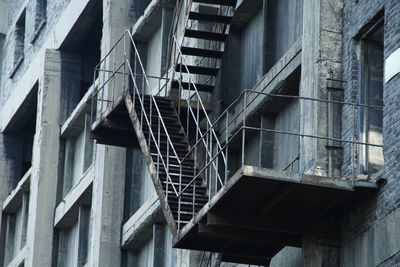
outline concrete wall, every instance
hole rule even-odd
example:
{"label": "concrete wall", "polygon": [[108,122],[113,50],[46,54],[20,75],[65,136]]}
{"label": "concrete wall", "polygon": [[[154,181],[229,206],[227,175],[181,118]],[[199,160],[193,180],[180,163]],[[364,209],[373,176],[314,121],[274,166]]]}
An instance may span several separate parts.
{"label": "concrete wall", "polygon": [[[23,1],[10,1],[11,9],[10,8],[9,22],[10,26],[8,30],[8,34],[5,41],[5,55],[3,61],[3,67],[4,65],[3,73],[4,73],[1,87],[3,91],[1,103],[3,104],[12,92],[12,88],[16,85],[18,81],[29,66],[41,47],[47,39],[47,33],[53,29],[56,22],[68,5],[71,0],[53,1],[48,1],[47,7],[48,13],[46,24],[39,30],[36,27],[35,21],[36,19],[36,1]],[[26,11],[25,38],[24,51],[24,59],[22,63],[15,72],[14,78],[10,79],[10,75],[15,68],[14,61],[14,46],[15,42],[14,35],[15,25],[17,20],[20,16],[24,7]],[[26,6],[23,5],[27,2]]]}
{"label": "concrete wall", "polygon": [[[165,45],[161,42],[162,34],[162,28],[160,27],[153,35],[147,44],[147,51],[146,74],[150,76],[161,77],[162,54],[162,47]],[[147,93],[157,93],[159,89],[159,79],[150,77],[149,78],[150,91]]]}
{"label": "concrete wall", "polygon": [[303,3],[303,0],[265,0],[266,10],[265,41],[265,70],[267,71],[289,50],[302,34]]}
{"label": "concrete wall", "polygon": [[[262,77],[263,73],[262,63],[263,63],[261,55],[263,54],[263,35],[262,33],[264,28],[263,25],[263,12],[259,11],[248,24],[245,29],[241,32],[240,65],[241,74],[240,77],[240,89],[251,89],[260,78]],[[237,65],[230,67],[238,67]]]}
{"label": "concrete wall", "polygon": [[[286,169],[297,173],[299,168],[298,164],[298,160],[295,159],[299,157],[299,145],[300,137],[291,135],[280,134],[276,133],[274,137],[274,157],[273,155],[274,163],[273,168],[282,170]],[[299,117],[298,119],[299,104],[297,100],[290,103],[279,113],[275,119],[275,129],[277,130],[297,133],[299,130]]]}

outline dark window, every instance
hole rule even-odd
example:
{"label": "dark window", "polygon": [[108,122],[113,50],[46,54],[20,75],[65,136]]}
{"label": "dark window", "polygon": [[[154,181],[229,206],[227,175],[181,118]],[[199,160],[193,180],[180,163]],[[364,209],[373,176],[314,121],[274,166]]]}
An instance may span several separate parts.
{"label": "dark window", "polygon": [[18,65],[20,62],[24,57],[24,53],[25,35],[25,27],[26,15],[26,11],[24,10],[21,15],[16,24],[15,31],[15,40],[14,61],[14,65]]}
{"label": "dark window", "polygon": [[46,12],[47,8],[47,0],[36,0],[35,13],[35,29],[31,39],[31,43],[33,43],[37,38],[38,37],[41,30],[44,26],[46,22],[47,16]]}
{"label": "dark window", "polygon": [[38,28],[42,22],[46,20],[46,14],[47,4],[47,0],[37,0],[36,3],[36,17],[35,24],[36,28]]}
{"label": "dark window", "polygon": [[[359,102],[366,105],[375,106],[383,106],[384,60],[384,30],[382,22],[368,32],[369,33],[361,38],[360,83]],[[360,107],[359,136],[359,140],[364,143],[383,145],[383,110],[372,107]],[[360,172],[364,174],[371,174],[377,172],[382,166],[384,162],[382,148],[378,147],[364,145],[359,147],[359,154]]]}

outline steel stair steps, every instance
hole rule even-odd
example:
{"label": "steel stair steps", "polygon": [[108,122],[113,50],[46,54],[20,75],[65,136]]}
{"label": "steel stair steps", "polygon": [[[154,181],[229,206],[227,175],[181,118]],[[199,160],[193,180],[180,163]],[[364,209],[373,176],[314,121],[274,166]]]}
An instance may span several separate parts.
{"label": "steel stair steps", "polygon": [[[171,168],[174,169],[179,169],[180,167],[180,166],[176,159],[175,155],[170,155],[169,158],[169,163]],[[185,170],[189,170],[193,171],[194,161],[189,159],[190,160],[184,160],[186,161],[182,162],[182,169]],[[157,161],[157,153],[151,153],[153,161]],[[166,155],[162,155],[165,157],[166,159]]]}
{"label": "steel stair steps", "polygon": [[189,65],[184,66],[180,64],[177,64],[175,69],[177,70],[175,71],[182,71],[182,73],[186,73],[189,72],[189,73],[202,75],[215,76],[217,75],[219,70],[217,68],[205,67]]}
{"label": "steel stair steps", "polygon": [[223,53],[222,51],[213,50],[200,48],[188,47],[184,46],[180,48],[182,49],[181,50],[184,55],[198,56],[201,57],[215,58],[219,59],[222,57]]}
{"label": "steel stair steps", "polygon": [[236,0],[193,0],[193,2],[204,4],[220,5],[229,6],[235,6],[236,4]]}
{"label": "steel stair steps", "polygon": [[[177,133],[172,133],[168,135],[170,136],[171,141],[181,142],[185,140],[185,135]],[[167,140],[167,136],[164,130],[162,129],[160,129],[160,134],[158,133],[158,129],[152,129],[153,134],[157,140],[159,135],[160,136],[160,140]],[[143,129],[145,136],[148,136],[150,133],[149,129]]]}
{"label": "steel stair steps", "polygon": [[223,23],[228,24],[231,22],[232,18],[232,17],[221,15],[208,14],[204,13],[195,12],[191,11],[189,14],[189,19],[192,20],[203,21],[210,22]]}
{"label": "steel stair steps", "polygon": [[[188,205],[192,205],[193,201],[193,196],[190,191],[187,193],[183,193],[181,196],[181,204]],[[208,198],[201,199],[199,199],[204,197],[204,194],[200,194],[196,193],[195,195],[196,197],[195,198],[196,206],[203,206],[208,202]],[[173,205],[178,205],[178,199],[173,191],[174,190],[169,190],[170,193],[168,197],[168,202],[169,202]]]}
{"label": "steel stair steps", "polygon": [[[185,90],[188,90],[190,86],[190,90],[194,90],[193,86],[192,84],[187,82],[181,82],[180,84],[178,80],[173,80],[172,82],[172,86],[170,86],[174,89],[179,89],[180,87]],[[214,90],[214,86],[211,85],[195,84],[197,90],[200,91],[207,92],[211,92]]]}
{"label": "steel stair steps", "polygon": [[227,39],[228,35],[224,33],[217,33],[213,32],[196,30],[192,30],[186,29],[185,32],[185,37],[192,38],[202,39],[223,42]]}
{"label": "steel stair steps", "polygon": [[[195,192],[196,196],[201,196],[206,194],[207,192],[207,191],[204,186],[200,185],[196,185]],[[165,191],[168,183],[168,191],[172,192],[173,191],[172,187],[171,182],[163,181],[163,188]],[[188,187],[187,190],[188,193],[184,193],[187,194],[191,194],[193,191],[193,185],[192,185]],[[172,184],[176,187],[174,188],[179,188],[179,182],[175,182]],[[188,185],[186,184],[182,184],[182,188],[186,187]]]}
{"label": "steel stair steps", "polygon": [[[170,179],[167,178],[167,175],[164,174],[164,175],[159,174],[160,179],[170,182],[170,181],[177,182],[182,181],[183,186],[185,186],[192,182],[194,177],[193,177],[182,175],[180,178],[179,175],[173,175],[169,174]],[[199,182],[198,182],[196,186],[200,186],[203,184]],[[201,179],[199,178],[195,179],[201,181]]]}
{"label": "steel stair steps", "polygon": [[[204,206],[208,201],[208,197],[204,196],[197,195],[195,199],[195,206],[199,206],[197,207]],[[187,194],[181,196],[181,205],[186,206],[193,206],[193,204],[192,197]],[[170,195],[168,199],[168,201],[169,203],[178,205],[179,200],[177,199],[179,198],[174,195]]]}

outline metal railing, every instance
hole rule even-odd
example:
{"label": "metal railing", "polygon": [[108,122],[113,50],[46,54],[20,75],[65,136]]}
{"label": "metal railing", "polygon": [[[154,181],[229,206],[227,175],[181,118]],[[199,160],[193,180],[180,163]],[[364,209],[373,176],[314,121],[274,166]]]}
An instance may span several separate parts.
{"label": "metal railing", "polygon": [[[351,169],[351,178],[356,178],[356,164],[357,152],[360,147],[378,148],[382,150],[383,146],[381,143],[373,143],[357,141],[357,127],[353,124],[351,128],[350,139],[345,139],[340,137],[309,134],[300,132],[300,128],[296,131],[292,131],[285,129],[265,128],[251,125],[247,123],[248,117],[254,117],[254,115],[249,115],[250,111],[254,111],[255,105],[254,100],[258,97],[263,97],[275,102],[279,100],[286,101],[291,101],[306,102],[324,104],[328,107],[332,105],[339,106],[341,110],[343,106],[347,106],[351,108],[351,120],[355,121],[359,115],[359,109],[383,110],[383,106],[379,106],[341,101],[318,99],[293,95],[283,95],[250,90],[244,90],[235,101],[230,104],[212,124],[207,127],[207,131],[202,134],[195,144],[192,145],[190,153],[195,153],[199,151],[198,147],[215,133],[219,132],[219,145],[214,146],[212,157],[207,158],[202,167],[196,174],[194,178],[180,191],[180,195],[191,189],[191,185],[198,179],[201,179],[217,166],[217,172],[221,173],[225,176],[224,180],[213,178],[214,185],[209,181],[208,188],[214,188],[214,194],[222,188],[232,175],[235,170],[239,170],[240,166],[247,165],[262,167],[261,164],[252,162],[248,163],[249,158],[252,158],[254,153],[246,149],[247,145],[251,138],[260,134],[266,133],[289,136],[298,140],[300,148],[300,142],[305,139],[312,139],[326,141],[327,147],[332,141],[342,147],[349,146],[351,161],[350,165]],[[296,168],[294,164],[299,164],[301,157],[299,153],[294,153],[293,158],[289,158],[286,167],[281,168],[281,171],[286,172],[297,173],[301,172],[298,165]],[[228,155],[235,154],[240,163],[235,168],[228,160]],[[218,166],[218,162],[221,162],[221,157],[223,157],[227,160]],[[195,198],[192,203],[197,203]],[[274,165],[268,168],[276,168]],[[335,115],[340,116],[341,112]],[[210,193],[209,198],[212,197]]]}
{"label": "metal railing", "polygon": [[[151,92],[154,91],[159,91],[168,84],[168,78],[150,76],[146,75],[145,69],[140,57],[139,51],[130,32],[125,30],[125,32],[110,49],[110,50],[95,68],[95,75],[99,75],[99,80],[93,94],[92,101],[92,118],[96,121],[105,116],[120,100],[116,96],[125,95],[131,98],[133,109],[136,113],[140,124],[140,130],[143,134],[144,126],[150,134],[144,138],[149,149],[153,144],[157,152],[157,176],[160,172],[160,167],[164,168],[167,177],[166,190],[167,199],[170,185],[175,196],[179,196],[178,190],[174,184],[169,172],[170,164],[169,160],[171,156],[175,156],[179,163],[179,157],[176,149],[172,141],[161,112],[155,97]],[[161,152],[161,145],[163,141],[166,145],[166,154]],[[119,94],[116,89],[120,87],[123,89]],[[156,79],[156,83],[150,81]],[[148,99],[144,98],[148,95]]]}
{"label": "metal railing", "polygon": [[[357,120],[357,109],[378,109],[382,111],[382,107],[334,100],[330,99],[326,100],[292,95],[283,95],[250,90],[244,90],[213,122],[210,118],[202,99],[202,93],[198,89],[195,75],[191,75],[185,56],[180,49],[181,45],[176,36],[172,34],[173,66],[164,77],[159,77],[147,75],[137,47],[130,32],[126,31],[96,67],[94,77],[97,81],[92,100],[92,116],[98,121],[121,100],[115,97],[121,95],[116,89],[120,88],[130,98],[140,126],[139,131],[143,134],[145,129],[149,135],[143,137],[149,150],[153,144],[157,154],[156,165],[158,177],[160,173],[160,168],[164,168],[166,175],[166,197],[168,202],[169,190],[178,198],[178,229],[180,229],[182,197],[183,193],[190,193],[192,197],[192,213],[195,214],[195,206],[197,202],[196,187],[196,181],[207,182],[209,198],[221,189],[230,178],[235,170],[231,162],[237,162],[240,166],[246,164],[248,160],[246,147],[250,139],[258,135],[265,133],[288,136],[302,140],[310,138],[339,146],[350,145],[351,169],[351,176],[354,178],[357,153],[359,147],[373,147],[382,148],[382,144],[357,141],[355,123],[353,123],[350,139],[333,136],[328,129],[326,136],[297,131],[285,129],[266,128],[248,123],[249,114],[254,111],[255,103],[258,98],[267,98],[273,101],[294,101],[315,103],[327,105],[327,110],[332,112],[332,105],[350,107],[353,121]],[[178,81],[178,100],[177,111],[181,118],[186,118],[183,124],[187,137],[190,142],[190,148],[186,155],[179,155],[175,147],[155,97],[171,95],[172,81]],[[286,172],[298,172],[298,166],[301,157],[300,152],[289,159],[286,166],[280,168]],[[170,174],[170,155],[174,156],[177,161],[173,163],[179,166],[179,185],[175,186]],[[182,181],[183,166],[190,166],[189,161],[194,161],[193,179],[183,186]],[[166,153],[162,151],[162,143],[165,147]],[[182,13],[182,7],[175,13]],[[185,109],[181,108],[181,103],[186,105]],[[191,8],[191,3],[185,12]],[[177,23],[172,29],[177,29]],[[176,69],[177,64],[180,68]]]}
{"label": "metal railing", "polygon": [[[193,123],[195,135],[194,144],[186,156],[182,158],[181,162],[188,160],[193,156],[195,162],[195,166],[198,166],[198,150],[204,150],[205,154],[205,161],[215,157],[215,151],[213,148],[215,144],[219,150],[225,167],[227,164],[227,158],[223,152],[221,152],[222,147],[217,133],[208,115],[208,112],[203,103],[200,92],[197,88],[194,77],[190,72],[185,60],[185,57],[180,49],[177,39],[174,37],[175,45],[176,43],[177,56],[180,67],[179,71],[173,71],[173,80],[177,80],[179,83],[178,97],[180,101],[186,101],[186,131],[188,134],[191,130],[191,124]],[[206,180],[210,180],[208,176],[213,174],[222,182],[218,166],[219,162],[212,162],[213,171],[204,177]],[[182,85],[184,73],[186,74],[188,86],[184,90]],[[204,121],[206,130],[204,132],[202,129],[201,121]],[[178,108],[178,112],[180,115],[182,111],[179,103]]]}
{"label": "metal railing", "polygon": [[[172,47],[173,55],[170,51],[168,56],[173,58],[172,62],[173,66],[180,63],[181,69],[177,72],[174,67],[170,69],[164,78],[148,76],[140,58],[139,51],[130,32],[126,31],[118,40],[95,68],[94,77],[98,82],[92,98],[92,117],[96,122],[103,117],[121,101],[118,97],[122,88],[126,95],[131,97],[134,109],[140,122],[140,132],[143,132],[144,127],[149,131],[145,141],[149,149],[154,144],[157,151],[157,175],[160,175],[160,166],[164,169],[167,175],[166,196],[168,201],[169,184],[178,200],[179,212],[181,208],[182,184],[182,170],[184,163],[194,157],[194,166],[198,165],[198,154],[199,144],[202,144],[201,148],[205,153],[206,160],[212,166],[205,178],[210,181],[211,175],[222,183],[219,171],[219,162],[209,161],[215,157],[215,151],[219,152],[223,161],[222,165],[227,167],[227,159],[222,151],[222,147],[202,101],[200,92],[197,90],[193,75],[190,73],[175,35],[172,36]],[[195,125],[194,130],[196,136],[194,149],[190,150],[184,157],[180,158],[169,134],[156,100],[156,96],[168,96],[170,92],[171,80],[176,80],[180,83],[179,90],[178,113],[181,115],[180,104],[182,100],[186,102],[187,108],[186,133],[191,133],[191,122]],[[178,28],[178,20],[183,15],[185,20],[184,29],[188,22],[188,17],[192,7],[192,1],[181,1],[176,8],[174,22],[170,31],[176,32]],[[169,173],[170,163],[170,152],[175,156],[176,162],[179,166],[179,189],[175,186]],[[182,95],[183,68],[190,87],[185,89],[186,97]],[[158,87],[152,89],[150,78],[158,79]],[[166,157],[161,150],[161,141],[166,145]],[[201,120],[205,121],[207,130],[203,131],[201,125]],[[196,186],[193,186],[193,201],[195,201],[195,194]],[[180,212],[178,218],[178,230],[180,222]],[[187,8],[182,8],[185,3]],[[218,148],[216,151],[214,145]],[[196,175],[196,166],[194,171]],[[195,211],[193,203],[193,212]],[[207,140],[203,137],[207,136]]]}

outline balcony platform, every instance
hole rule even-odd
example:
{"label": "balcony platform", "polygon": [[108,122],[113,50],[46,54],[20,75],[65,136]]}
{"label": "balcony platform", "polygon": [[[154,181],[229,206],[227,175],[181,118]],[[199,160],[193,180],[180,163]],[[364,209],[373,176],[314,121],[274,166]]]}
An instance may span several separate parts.
{"label": "balcony platform", "polygon": [[114,101],[112,105],[111,105],[103,112],[101,117],[96,120],[92,125],[91,133],[91,137],[96,140],[98,144],[103,144],[107,145],[140,149],[139,143],[134,130],[133,125],[128,112],[125,102],[126,93],[123,93],[119,98]]}
{"label": "balcony platform", "polygon": [[311,231],[325,237],[334,236],[334,228],[325,223],[342,209],[346,209],[353,203],[369,194],[373,194],[378,186],[375,182],[338,179],[308,175],[286,174],[281,171],[250,166],[243,166],[178,234],[174,239],[174,247],[179,248],[220,252],[224,261],[268,266],[271,258],[285,246],[301,247],[303,235]]}
{"label": "balcony platform", "polygon": [[[128,111],[125,102],[126,92],[123,92],[102,114],[100,118],[97,118],[92,125],[91,134],[92,139],[96,139],[98,144],[102,144],[121,147],[140,149],[139,143]],[[175,106],[178,107],[178,102],[180,102],[181,113],[180,120],[186,123],[187,115],[188,102],[184,100],[180,100],[173,98],[172,100]],[[211,104],[207,103],[203,104],[206,112],[212,112]],[[190,106],[193,110],[197,109],[197,101],[191,101]],[[202,112],[199,116],[201,118],[205,116]],[[191,130],[195,129],[195,125],[191,125]],[[155,98],[163,98],[158,96]]]}

